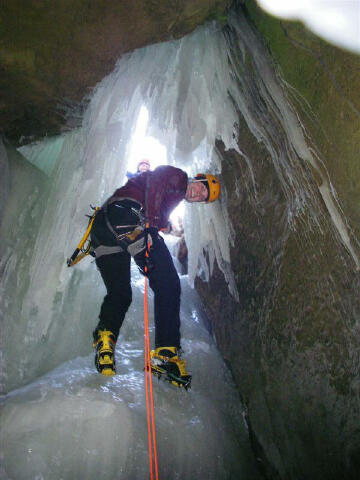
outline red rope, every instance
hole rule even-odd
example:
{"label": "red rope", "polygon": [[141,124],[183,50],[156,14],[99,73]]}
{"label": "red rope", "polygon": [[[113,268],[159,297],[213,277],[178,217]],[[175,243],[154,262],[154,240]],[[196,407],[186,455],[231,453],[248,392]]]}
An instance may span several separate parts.
{"label": "red rope", "polygon": [[[152,380],[150,356],[149,328],[148,305],[148,283],[146,275],[145,278],[144,301],[144,361],[145,379],[146,399],[147,419],[148,441],[149,458],[150,476],[150,480],[154,480],[154,472],[155,474],[155,480],[159,480],[158,471],[158,466],[156,442],[155,423],[154,402],[153,395]],[[148,250],[150,246],[149,244],[146,252],[146,259],[149,255]],[[145,275],[147,272],[147,266],[145,266]]]}

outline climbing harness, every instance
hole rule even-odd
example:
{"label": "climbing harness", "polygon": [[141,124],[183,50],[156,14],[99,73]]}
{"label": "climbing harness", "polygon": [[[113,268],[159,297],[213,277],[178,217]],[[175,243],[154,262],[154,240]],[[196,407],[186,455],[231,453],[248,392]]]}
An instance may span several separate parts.
{"label": "climbing harness", "polygon": [[[119,205],[115,204],[115,207],[127,209],[137,218],[136,223],[120,225],[113,227],[108,217],[108,202],[102,208],[90,206],[95,211],[91,216],[87,215],[89,219],[88,227],[78,246],[70,258],[66,259],[68,267],[74,266],[89,254],[97,258],[102,256],[126,251],[133,257],[144,250],[146,247],[145,239],[146,235],[143,228],[144,220],[141,211],[136,208]],[[99,244],[92,245],[89,236],[92,230],[96,214],[100,212],[103,213],[106,226],[114,237],[114,240],[117,245],[111,246]],[[121,232],[115,231],[117,227]]]}
{"label": "climbing harness", "polygon": [[96,214],[101,209],[98,207],[93,207],[91,204],[90,206],[94,212],[91,216],[87,215],[89,221],[87,229],[80,242],[71,257],[67,259],[67,264],[69,268],[75,265],[79,262],[86,256],[90,253],[91,249],[91,245],[90,240],[88,240],[95,218]]}
{"label": "climbing harness", "polygon": [[[156,442],[155,419],[153,394],[152,381],[152,373],[150,359],[149,325],[148,308],[148,280],[146,275],[148,272],[148,267],[145,261],[144,271],[145,275],[144,302],[144,362],[145,380],[146,398],[147,420],[148,438],[149,456],[150,480],[159,480],[158,471],[158,466]],[[148,241],[146,249],[145,256],[147,259],[149,256],[150,243]],[[146,228],[150,227],[147,223]]]}
{"label": "climbing harness", "polygon": [[[127,245],[121,242],[133,232],[144,226],[145,224],[141,209],[141,205],[134,201],[112,197],[111,202],[108,201],[103,205],[102,210],[104,212],[105,222],[108,229],[114,237],[115,241],[126,249]],[[122,230],[122,233],[118,233],[115,229],[111,223],[109,218],[108,209],[109,205],[113,205],[118,208],[126,209],[136,216],[137,220],[135,224],[125,225],[121,225],[117,226]],[[125,200],[130,201],[133,206],[123,205],[119,204]],[[127,229],[124,232],[123,229]]]}

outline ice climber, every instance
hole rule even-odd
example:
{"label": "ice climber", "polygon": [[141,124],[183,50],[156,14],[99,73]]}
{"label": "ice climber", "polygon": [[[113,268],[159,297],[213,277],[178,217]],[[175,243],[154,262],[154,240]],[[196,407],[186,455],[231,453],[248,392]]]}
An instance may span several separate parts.
{"label": "ice climber", "polygon": [[135,173],[127,172],[126,175],[128,179],[132,178],[141,173],[145,171],[151,170],[150,169],[151,167],[150,160],[146,159],[141,159],[138,163],[136,172]]}
{"label": "ice climber", "polygon": [[91,232],[91,242],[97,265],[107,290],[100,311],[98,324],[94,332],[95,364],[98,371],[104,375],[115,375],[115,362],[114,351],[119,331],[132,300],[130,269],[131,256],[133,257],[141,272],[147,275],[154,297],[155,319],[155,349],[150,352],[152,372],[169,376],[177,386],[189,386],[192,377],[186,370],[185,362],[180,356],[180,281],[169,252],[162,237],[157,233],[160,229],[167,226],[170,213],[183,199],[189,202],[213,202],[219,197],[221,188],[218,178],[209,174],[199,174],[190,179],[185,172],[173,166],[160,166],[153,171],[148,170],[130,179],[109,198],[97,213]]}

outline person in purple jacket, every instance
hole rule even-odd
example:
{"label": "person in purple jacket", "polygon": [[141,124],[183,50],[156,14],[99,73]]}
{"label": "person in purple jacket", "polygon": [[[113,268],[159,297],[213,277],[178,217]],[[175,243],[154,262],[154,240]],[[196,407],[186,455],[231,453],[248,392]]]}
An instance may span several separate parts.
{"label": "person in purple jacket", "polygon": [[189,202],[213,202],[219,197],[221,188],[218,178],[209,174],[199,174],[189,179],[186,173],[180,169],[172,166],[161,166],[152,171],[146,171],[130,179],[107,200],[96,215],[91,234],[91,243],[97,266],[107,289],[107,293],[101,306],[98,325],[94,331],[95,364],[98,371],[104,375],[115,375],[115,362],[114,351],[119,331],[132,300],[130,269],[131,256],[133,257],[141,272],[148,277],[150,286],[154,293],[155,323],[155,349],[150,352],[152,371],[158,375],[165,374],[173,384],[187,388],[191,381],[191,376],[186,370],[185,362],[180,356],[180,281],[168,249],[158,231],[168,225],[169,216],[173,209],[184,199]]}

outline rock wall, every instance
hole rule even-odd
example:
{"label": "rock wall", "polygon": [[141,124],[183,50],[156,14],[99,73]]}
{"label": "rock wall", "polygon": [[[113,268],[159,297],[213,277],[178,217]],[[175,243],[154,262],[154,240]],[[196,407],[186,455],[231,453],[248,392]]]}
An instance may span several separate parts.
{"label": "rock wall", "polygon": [[125,53],[145,45],[180,37],[190,32],[205,20],[213,18],[221,19],[231,0],[108,0],[104,1],[90,0],[14,0],[10,2],[0,2],[0,95],[1,99],[0,132],[15,144],[26,143],[37,138],[54,135],[67,128],[71,128],[81,121],[82,106],[81,101],[91,92],[91,88],[105,76],[112,71],[117,60]]}
{"label": "rock wall", "polygon": [[[288,211],[287,199],[265,147],[254,138],[240,114],[238,128],[239,145],[244,155],[225,150],[220,140],[216,146],[222,159],[222,179],[236,238],[231,256],[240,302],[232,300],[221,272],[216,268],[208,285],[196,278],[196,287],[203,299],[218,346],[231,369],[247,410],[247,418],[254,449],[265,477],[271,479],[354,479],[358,477],[360,452],[359,415],[360,353],[360,275],[352,259],[333,230],[328,212],[320,196],[317,200],[323,211],[320,227],[314,226],[307,211],[290,226],[287,219]],[[360,221],[359,183],[360,179],[358,154],[360,150],[359,107],[359,58],[322,42],[298,24],[283,24],[253,8],[252,2],[248,2],[250,17],[265,35],[264,39],[288,82],[297,88],[299,95],[290,90],[293,100],[301,95],[310,103],[308,107],[303,101],[296,103],[301,121],[316,144],[338,194],[341,206],[355,237],[359,235]],[[256,202],[246,158],[251,160],[257,187]],[[315,186],[318,180],[314,174],[311,180]],[[299,43],[310,42],[307,49]],[[296,33],[298,44],[291,39]]]}
{"label": "rock wall", "polygon": [[[284,77],[297,92],[293,92],[293,101],[298,107],[301,119],[325,160],[325,164],[350,224],[357,237],[360,238],[360,164],[359,160],[360,130],[360,56],[324,42],[298,22],[285,22],[264,13],[258,8],[253,0],[245,0],[245,4],[251,20],[262,35],[268,48]],[[304,103],[308,101],[308,109]]]}

